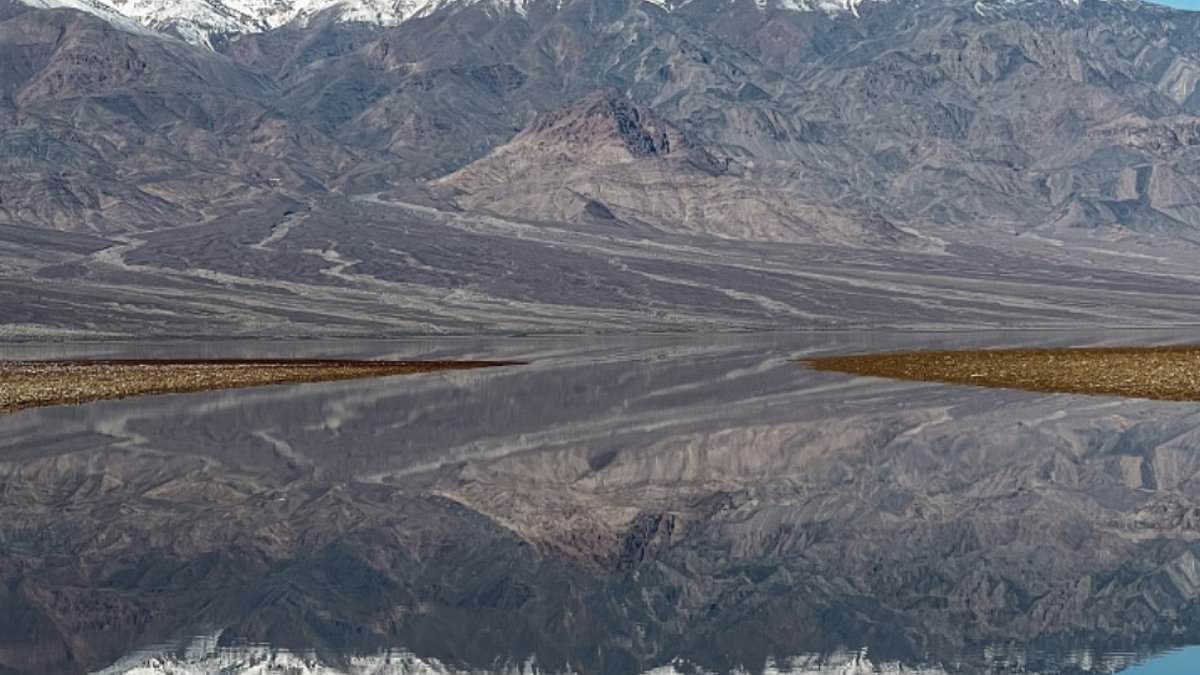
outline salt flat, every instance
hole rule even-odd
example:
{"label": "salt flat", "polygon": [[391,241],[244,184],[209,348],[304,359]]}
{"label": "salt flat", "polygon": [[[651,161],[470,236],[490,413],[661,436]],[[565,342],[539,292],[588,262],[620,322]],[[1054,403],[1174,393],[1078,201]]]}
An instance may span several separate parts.
{"label": "salt flat", "polygon": [[[1117,257],[1083,253],[1031,238],[973,235],[969,244],[955,242],[953,231],[936,233],[948,242],[943,252],[922,253],[783,242],[759,243],[659,233],[649,240],[641,232],[550,225],[455,212],[368,196],[351,201],[331,199],[313,203],[303,217],[282,208],[107,240],[40,231],[34,240],[21,228],[0,230],[0,241],[21,252],[0,288],[0,306],[6,317],[0,333],[9,338],[228,336],[268,337],[713,331],[873,328],[919,329],[1190,325],[1200,310],[1200,279],[1193,271],[1197,253],[1190,244],[1156,247],[1152,239],[1111,245]],[[59,236],[73,238],[70,249],[56,245]]]}

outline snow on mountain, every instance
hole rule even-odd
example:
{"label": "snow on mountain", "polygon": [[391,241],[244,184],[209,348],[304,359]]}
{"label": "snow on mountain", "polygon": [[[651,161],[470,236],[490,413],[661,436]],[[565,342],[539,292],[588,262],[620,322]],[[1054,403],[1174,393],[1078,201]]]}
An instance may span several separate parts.
{"label": "snow on mountain", "polygon": [[[181,652],[147,650],[122,660],[94,675],[266,675],[270,673],[286,673],[290,675],[546,675],[533,661],[485,671],[458,668],[433,659],[424,659],[405,651],[384,652],[379,654],[349,657],[343,664],[331,665],[312,655],[303,655],[264,646],[250,646],[238,648],[218,648],[214,637],[193,644]],[[897,663],[873,663],[862,649],[824,655],[801,655],[788,660],[787,664],[768,664],[764,675],[947,675],[941,668],[907,667]],[[684,672],[696,672],[695,668],[680,663],[649,670],[645,675],[679,675]]]}
{"label": "snow on mountain", "polygon": [[145,32],[144,26],[137,21],[123,14],[108,3],[101,0],[20,0],[26,5],[41,9],[65,8],[77,10],[95,15],[124,30],[135,32]]}
{"label": "snow on mountain", "polygon": [[220,632],[211,635],[197,636],[185,644],[151,647],[141,650],[93,674],[98,675],[264,675],[285,673],[289,675],[537,675],[539,671],[532,662],[486,671],[457,668],[434,659],[426,659],[404,650],[384,651],[376,654],[348,656],[336,665],[325,662],[314,654],[301,654],[264,645],[249,645],[241,647],[219,647]]}
{"label": "snow on mountain", "polygon": [[[41,8],[65,7],[92,13],[126,30],[145,30],[174,35],[194,44],[211,47],[214,36],[264,32],[295,22],[304,25],[320,14],[329,13],[336,21],[365,23],[381,26],[395,26],[411,18],[428,16],[442,10],[485,2],[489,9],[499,14],[511,12],[523,15],[534,0],[20,0],[28,5]],[[754,0],[761,11],[772,9],[858,16],[860,8],[866,0]],[[642,0],[671,11],[687,4],[692,0]],[[1058,0],[1074,6],[1080,0]]]}
{"label": "snow on mountain", "polygon": [[[443,9],[474,4],[481,0],[22,0],[25,4],[41,8],[65,7],[91,13],[125,29],[145,29],[175,35],[194,44],[209,46],[215,35],[265,32],[295,22],[303,24],[327,10],[337,21],[366,23],[382,26],[393,26],[411,18],[427,16]],[[778,0],[773,4],[780,9],[857,14],[857,9],[863,0]],[[483,0],[495,11],[524,14],[531,0]],[[644,0],[670,10],[688,3],[669,0]],[[756,0],[761,9],[767,9],[767,0]]]}
{"label": "snow on mountain", "polygon": [[27,5],[43,8],[62,7],[76,9],[93,14],[124,28],[138,27],[175,35],[195,44],[210,46],[212,37],[221,34],[234,34],[264,32],[295,22],[306,23],[319,14],[329,11],[339,21],[369,23],[384,26],[395,25],[425,10],[430,3],[422,0],[24,0]]}
{"label": "snow on mountain", "polygon": [[213,37],[223,34],[240,34],[265,32],[295,22],[304,25],[318,15],[329,12],[336,21],[365,23],[381,26],[393,26],[414,17],[426,16],[443,9],[485,2],[498,13],[509,12],[523,14],[532,0],[20,0],[27,5],[42,8],[70,8],[93,14],[127,30],[145,30],[174,35],[194,44],[211,47]]}
{"label": "snow on mountain", "polygon": [[[177,644],[166,644],[143,649],[92,675],[264,675],[283,673],[290,675],[548,675],[533,659],[483,670],[453,666],[436,659],[422,658],[407,650],[390,650],[368,655],[347,656],[334,666],[313,654],[302,654],[265,645],[219,647],[221,632],[196,636]],[[763,675],[947,675],[947,671],[939,666],[906,665],[898,662],[872,659],[865,648],[795,655],[780,662],[770,659],[762,671]],[[1056,656],[1060,664],[1087,673],[1116,673],[1143,661],[1150,655],[1122,652],[1100,654],[1084,649]],[[982,652],[986,663],[997,672],[1021,672],[1036,675],[1041,669],[1027,666],[1030,652],[1018,646],[987,647]],[[646,671],[644,675],[676,675],[707,672],[688,663],[676,662]],[[746,671],[736,668],[735,675],[746,675]]]}
{"label": "snow on mountain", "polygon": [[[831,14],[843,13],[848,12],[858,17],[858,8],[864,0],[779,0],[777,7],[781,9],[789,9],[795,11],[819,11]],[[756,0],[760,8],[766,8],[768,0]]]}
{"label": "snow on mountain", "polygon": [[[822,12],[830,15],[851,14],[858,17],[858,8],[863,4],[864,0],[754,0],[760,10],[765,11],[772,9],[788,10],[802,12]],[[692,0],[642,0],[671,11],[688,5]]]}
{"label": "snow on mountain", "polygon": [[[194,44],[211,47],[213,37],[224,34],[239,34],[265,32],[295,22],[305,24],[319,14],[330,12],[337,21],[366,23],[382,26],[394,26],[411,18],[427,16],[440,10],[485,2],[494,12],[524,14],[533,0],[22,0],[25,4],[41,8],[65,7],[91,13],[127,30],[147,30],[174,35]],[[770,5],[779,9],[855,14],[863,0],[770,0]],[[689,0],[643,0],[670,10],[686,4]],[[755,0],[761,9],[767,9],[769,0]]]}

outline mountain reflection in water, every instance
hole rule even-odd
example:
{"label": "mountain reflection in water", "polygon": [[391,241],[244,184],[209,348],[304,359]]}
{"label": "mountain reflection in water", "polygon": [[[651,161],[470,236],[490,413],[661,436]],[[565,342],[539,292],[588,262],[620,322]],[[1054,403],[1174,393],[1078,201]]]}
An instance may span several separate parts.
{"label": "mountain reflection in water", "polygon": [[513,369],[166,396],[24,411],[0,420],[0,672],[264,672],[264,663],[236,665],[243,658],[293,658],[292,672],[318,672],[322,663],[346,672],[486,671],[679,672],[703,671],[1051,673],[1116,672],[1165,649],[1200,642],[1200,408],[1191,404],[1041,394],[861,378],[804,369],[790,360],[812,354],[923,347],[1181,343],[1189,334],[1015,334],[979,335],[808,336],[505,341],[6,347],[0,357],[280,357],[469,358],[531,361]]}
{"label": "mountain reflection in water", "polygon": [[[297,653],[264,645],[246,645],[239,647],[219,647],[219,636],[198,636],[187,643],[141,650],[100,671],[96,675],[145,675],[163,672],[209,673],[284,672],[292,674],[321,673],[328,675],[393,675],[416,673],[455,675],[476,672],[432,659],[423,659],[412,652],[394,650],[343,657],[339,664],[330,664],[315,653]],[[1197,648],[1176,650],[1151,658],[1134,653],[1096,654],[1086,650],[1063,654],[1031,654],[1015,649],[993,649],[984,650],[981,664],[990,673],[1077,672],[1134,675],[1190,675],[1195,672]],[[956,669],[927,665],[907,665],[897,662],[875,662],[866,648],[823,654],[801,654],[765,663],[763,675],[866,675],[874,673],[891,673],[913,675],[944,675]],[[491,668],[488,672],[510,675],[530,675],[540,672],[533,661]],[[691,664],[681,661],[646,671],[652,675],[676,675],[695,671]]]}

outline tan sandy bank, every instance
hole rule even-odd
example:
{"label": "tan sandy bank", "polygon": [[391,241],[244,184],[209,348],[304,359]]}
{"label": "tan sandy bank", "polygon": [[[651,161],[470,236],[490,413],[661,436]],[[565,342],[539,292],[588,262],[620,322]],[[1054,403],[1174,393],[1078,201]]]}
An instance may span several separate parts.
{"label": "tan sandy bank", "polygon": [[105,361],[0,361],[0,414],[27,408],[53,405],[74,404],[152,394],[196,392],[277,384],[318,382],[501,366],[518,364],[511,362],[474,361],[378,361],[322,360],[109,360]]}
{"label": "tan sandy bank", "polygon": [[1177,401],[1200,400],[1200,346],[1099,348],[1024,349],[910,352],[823,357],[801,360],[805,364],[818,370],[900,379],[1011,388],[1034,391],[1117,396]]}

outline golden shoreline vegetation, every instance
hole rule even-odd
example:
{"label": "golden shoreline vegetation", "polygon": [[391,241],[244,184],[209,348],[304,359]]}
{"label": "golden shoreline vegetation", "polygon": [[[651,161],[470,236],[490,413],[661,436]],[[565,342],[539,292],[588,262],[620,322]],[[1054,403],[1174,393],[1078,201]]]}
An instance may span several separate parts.
{"label": "golden shoreline vegetation", "polygon": [[950,351],[919,351],[806,358],[799,361],[816,370],[907,380],[1018,389],[1038,392],[1117,396],[1174,401],[1200,401],[1200,346],[1153,347],[1034,348]]}
{"label": "golden shoreline vegetation", "polygon": [[36,407],[84,403],[152,394],[183,393],[283,384],[309,383],[513,365],[521,365],[515,362],[487,361],[415,361],[233,359],[225,360],[0,361],[0,414]]}

